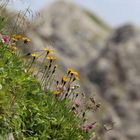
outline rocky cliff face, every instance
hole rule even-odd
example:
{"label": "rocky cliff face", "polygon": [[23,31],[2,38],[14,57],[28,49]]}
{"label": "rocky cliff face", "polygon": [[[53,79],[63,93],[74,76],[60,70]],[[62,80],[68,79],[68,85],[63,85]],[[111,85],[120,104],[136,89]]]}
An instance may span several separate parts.
{"label": "rocky cliff face", "polygon": [[33,42],[37,49],[40,49],[46,47],[46,43],[51,44],[59,53],[58,52],[59,58],[63,63],[64,61],[67,66],[77,67],[86,65],[87,62],[92,58],[96,58],[98,55],[103,46],[103,44],[105,40],[109,34],[109,30],[95,22],[79,7],[71,3],[60,1],[62,2],[57,2],[50,6],[40,11],[40,15],[35,21],[36,26],[34,28],[29,34],[33,39],[35,41]]}
{"label": "rocky cliff face", "polygon": [[102,114],[100,120],[107,122],[115,121],[115,128],[108,134],[101,139],[106,140],[140,140],[140,132],[139,134],[140,126],[140,92],[139,94],[140,86],[140,64],[139,60],[140,54],[140,32],[131,25],[127,25],[119,28],[113,31],[111,29],[107,28],[89,16],[84,10],[73,4],[69,2],[60,1],[62,2],[57,2],[42,10],[39,17],[35,19],[34,23],[31,29],[27,33],[33,41],[34,49],[35,50],[41,49],[51,44],[57,51],[58,57],[63,67],[70,66],[68,67],[73,67],[78,70],[81,75],[81,84],[87,93],[87,97],[91,95],[95,92],[95,96],[99,96],[100,100],[102,100],[105,111]]}
{"label": "rocky cliff face", "polygon": [[140,127],[139,122],[140,124],[140,91],[139,93],[140,87],[140,65],[139,59],[140,53],[139,48],[140,50],[140,42],[139,38],[140,36],[140,32],[136,30],[133,26],[127,25],[117,29],[112,35],[112,36],[106,44],[105,49],[101,53],[101,54],[97,59],[90,62],[87,67],[88,67],[87,76],[91,83],[93,83],[96,87],[98,89],[96,93],[100,94],[101,97],[106,101],[108,105],[113,111],[115,115],[110,113],[111,117],[116,123],[116,130],[114,133],[118,132],[118,136],[111,136],[118,140],[139,140],[140,136],[139,131]]}

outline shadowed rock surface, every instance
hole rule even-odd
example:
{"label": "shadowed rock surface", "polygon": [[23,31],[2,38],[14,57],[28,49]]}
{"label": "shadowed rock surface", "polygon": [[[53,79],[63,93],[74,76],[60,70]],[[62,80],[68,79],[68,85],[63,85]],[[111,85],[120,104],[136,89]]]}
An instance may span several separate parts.
{"label": "shadowed rock surface", "polygon": [[[117,29],[111,36],[112,36],[106,44],[107,44],[105,48],[101,53],[100,57],[97,59],[90,62],[87,67],[88,67],[87,76],[91,83],[93,83],[98,89],[98,90],[97,94],[101,94],[100,95],[109,105],[113,110],[115,114],[119,121],[117,124],[118,124],[117,128],[120,136],[113,136],[112,140],[125,140],[123,139],[130,140],[138,140],[140,139],[140,135],[139,131],[140,127],[139,122],[140,124],[140,91],[140,64],[139,60],[140,54],[140,32],[136,30],[133,26],[129,25],[125,25]],[[116,118],[112,115],[111,111],[110,114],[112,117],[112,119]]]}

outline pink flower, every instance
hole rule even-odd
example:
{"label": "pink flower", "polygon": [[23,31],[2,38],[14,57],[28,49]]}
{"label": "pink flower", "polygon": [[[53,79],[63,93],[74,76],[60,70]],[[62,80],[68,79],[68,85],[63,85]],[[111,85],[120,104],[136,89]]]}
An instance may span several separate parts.
{"label": "pink flower", "polygon": [[88,129],[92,129],[93,128],[93,124],[90,124],[86,126]]}
{"label": "pink flower", "polygon": [[8,36],[3,35],[1,41],[3,42],[1,43],[8,44],[9,44],[10,40]]}
{"label": "pink flower", "polygon": [[89,124],[85,126],[82,126],[78,125],[78,128],[85,132],[89,132],[93,127],[96,122],[95,123]]}

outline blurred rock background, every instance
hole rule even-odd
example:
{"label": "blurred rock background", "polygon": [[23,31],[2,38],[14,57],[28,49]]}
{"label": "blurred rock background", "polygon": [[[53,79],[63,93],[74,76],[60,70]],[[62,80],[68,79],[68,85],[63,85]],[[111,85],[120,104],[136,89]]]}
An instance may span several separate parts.
{"label": "blurred rock background", "polygon": [[31,46],[28,51],[35,50],[39,50],[44,48],[48,46],[48,45],[52,45],[57,52],[57,56],[63,72],[64,68],[71,67],[80,72],[80,82],[81,86],[88,97],[93,97],[102,103],[101,108],[97,113],[91,113],[89,117],[92,120],[96,118],[103,123],[108,123],[115,122],[114,129],[110,131],[103,136],[102,140],[140,140],[140,60],[140,32],[138,28],[130,24],[124,25],[114,30],[95,15],[84,9],[78,6],[73,3],[64,1],[59,1],[54,3],[49,6],[45,7],[39,12],[39,16],[37,16],[26,31],[26,34],[31,38],[32,42]]}

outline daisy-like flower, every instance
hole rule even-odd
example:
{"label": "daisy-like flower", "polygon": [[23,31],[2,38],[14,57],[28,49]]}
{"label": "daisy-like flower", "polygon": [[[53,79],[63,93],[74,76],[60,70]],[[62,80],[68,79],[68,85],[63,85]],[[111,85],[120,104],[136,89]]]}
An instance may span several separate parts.
{"label": "daisy-like flower", "polygon": [[76,81],[74,80],[79,80],[79,77],[76,75],[74,75],[74,79],[72,80]]}
{"label": "daisy-like flower", "polygon": [[67,71],[68,76],[73,70],[74,69],[68,68]]}
{"label": "daisy-like flower", "polygon": [[57,91],[53,91],[53,94],[57,96],[61,94],[61,91],[59,90],[55,90]]}
{"label": "daisy-like flower", "polygon": [[11,37],[18,40],[22,39],[22,36],[20,35],[14,35]]}
{"label": "daisy-like flower", "polygon": [[18,42],[18,39],[17,39],[13,37],[11,38],[14,43]]}
{"label": "daisy-like flower", "polygon": [[26,37],[22,37],[22,39],[24,42],[26,44],[31,41],[30,39]]}
{"label": "daisy-like flower", "polygon": [[48,48],[45,48],[44,50],[47,55],[49,54],[53,54],[54,52],[54,51]]}
{"label": "daisy-like flower", "polygon": [[51,63],[53,61],[56,60],[56,57],[52,56],[48,56],[47,59],[48,61],[49,59]]}
{"label": "daisy-like flower", "polygon": [[65,76],[63,76],[62,79],[62,83],[65,83],[69,81],[69,78]]}
{"label": "daisy-like flower", "polygon": [[78,72],[74,71],[73,72],[72,70],[71,75],[75,75],[78,76]]}
{"label": "daisy-like flower", "polygon": [[40,56],[38,54],[34,53],[33,53],[31,55],[33,58],[34,59],[38,58]]}
{"label": "daisy-like flower", "polygon": [[74,78],[73,81],[78,80],[79,80],[79,76],[78,72],[74,71],[72,71],[71,74],[73,77]]}

